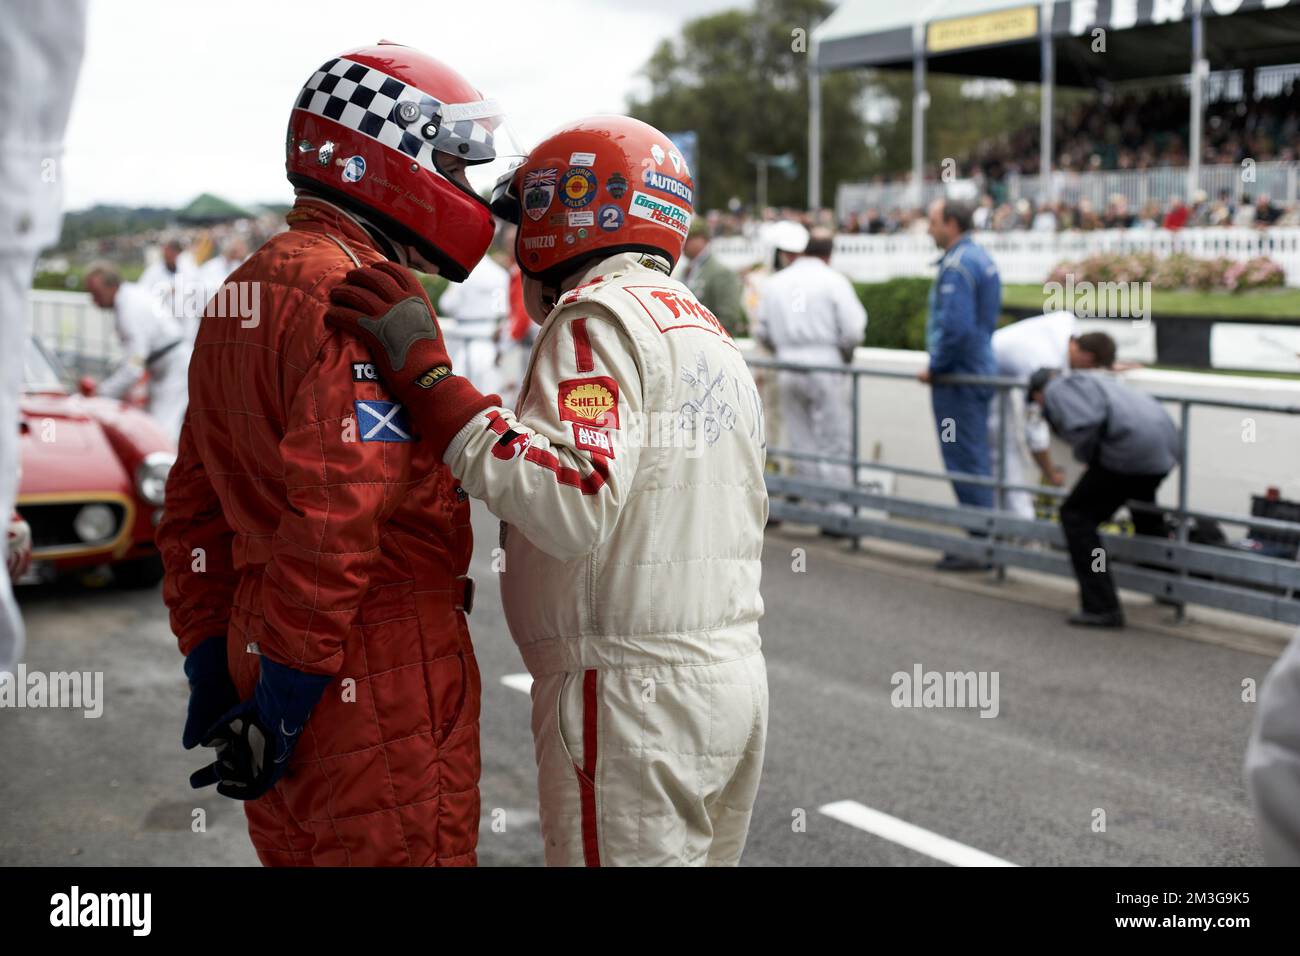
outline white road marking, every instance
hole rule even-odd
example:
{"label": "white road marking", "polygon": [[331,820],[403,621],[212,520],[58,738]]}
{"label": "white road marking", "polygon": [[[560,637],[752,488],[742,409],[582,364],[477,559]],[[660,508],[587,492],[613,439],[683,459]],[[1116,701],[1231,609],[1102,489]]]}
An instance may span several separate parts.
{"label": "white road marking", "polygon": [[1018,865],[983,852],[851,800],[843,800],[824,805],[818,809],[822,814],[918,852],[955,866],[976,867],[1009,867]]}
{"label": "white road marking", "polygon": [[500,680],[503,685],[526,694],[530,693],[533,680],[532,676],[527,673],[518,673],[501,676]]}

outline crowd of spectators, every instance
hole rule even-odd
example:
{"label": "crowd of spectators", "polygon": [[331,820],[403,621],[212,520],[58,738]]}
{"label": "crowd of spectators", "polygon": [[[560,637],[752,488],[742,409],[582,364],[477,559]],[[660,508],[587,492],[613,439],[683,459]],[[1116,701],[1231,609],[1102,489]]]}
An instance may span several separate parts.
{"label": "crowd of spectators", "polygon": [[[1039,204],[1027,198],[998,202],[987,192],[980,199],[974,211],[974,228],[978,231],[1010,232],[1015,231],[1055,232],[1112,229],[1162,229],[1174,231],[1185,228],[1300,226],[1300,204],[1280,205],[1267,194],[1244,194],[1238,202],[1226,190],[1213,198],[1199,190],[1188,203],[1179,197],[1164,203],[1152,200],[1135,207],[1123,194],[1114,194],[1100,207],[1087,198]],[[824,209],[815,213],[789,208],[766,208],[761,216],[712,210],[705,217],[713,236],[755,236],[764,223],[780,220],[795,220],[810,228],[819,226],[850,234],[926,234],[928,222],[924,208],[896,207],[885,209],[872,207],[837,218],[832,210]]]}
{"label": "crowd of spectators", "polygon": [[[1078,179],[1081,174],[1186,166],[1189,102],[1185,88],[1105,92],[1084,102],[1068,104],[1057,110],[1054,136],[1060,201],[1041,203],[1014,195],[1013,180],[1036,177],[1039,171],[1039,130],[1036,124],[986,140],[956,164],[959,177],[979,194],[974,226],[977,230],[1052,232],[1128,228],[1177,230],[1182,228],[1300,226],[1300,203],[1280,203],[1266,191],[1243,183],[1243,189],[1136,203],[1116,192],[1103,203],[1083,196]],[[1292,81],[1273,95],[1255,97],[1249,88],[1241,97],[1220,99],[1206,106],[1201,162],[1207,166],[1296,161],[1300,154],[1300,82]],[[709,213],[708,223],[716,235],[753,235],[765,220],[794,218],[807,226],[830,226],[842,233],[889,234],[926,233],[927,221],[923,206],[897,204],[885,199],[846,214],[839,222],[825,213],[814,217],[794,209],[767,209],[759,216],[733,212]],[[876,196],[904,195],[910,179],[906,175],[872,179]],[[924,171],[931,192],[939,181],[937,165]]]}
{"label": "crowd of spectators", "polygon": [[[1069,172],[1145,169],[1187,165],[1190,104],[1187,91],[1179,87],[1105,94],[1058,110],[1054,122],[1055,168]],[[1300,84],[1290,84],[1277,95],[1252,99],[1222,99],[1206,106],[1202,137],[1202,164],[1236,164],[1248,158],[1257,161],[1294,161],[1300,154]],[[962,170],[969,176],[977,171],[989,182],[999,181],[1012,172],[1035,176],[1039,171],[1039,126],[1034,124],[982,142]]]}

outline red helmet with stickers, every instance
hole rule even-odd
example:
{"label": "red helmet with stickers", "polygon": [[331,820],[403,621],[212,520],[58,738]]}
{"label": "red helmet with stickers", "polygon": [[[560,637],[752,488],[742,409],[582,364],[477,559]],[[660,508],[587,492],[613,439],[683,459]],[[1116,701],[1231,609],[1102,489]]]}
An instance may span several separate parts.
{"label": "red helmet with stickers", "polygon": [[396,242],[413,247],[452,281],[463,281],[489,248],[495,227],[487,203],[472,189],[462,167],[490,162],[495,158],[494,135],[501,121],[500,110],[453,69],[409,47],[384,41],[376,46],[359,48],[325,62],[304,85],[293,108],[288,126],[286,172],[291,183],[356,211]]}
{"label": "red helmet with stickers", "polygon": [[551,284],[571,273],[586,260],[627,250],[663,255],[675,266],[689,230],[693,207],[693,177],[678,149],[660,130],[630,117],[611,115],[578,120],[553,133],[530,152],[525,162],[499,181],[492,205],[497,215],[518,224],[515,254],[524,274]]}

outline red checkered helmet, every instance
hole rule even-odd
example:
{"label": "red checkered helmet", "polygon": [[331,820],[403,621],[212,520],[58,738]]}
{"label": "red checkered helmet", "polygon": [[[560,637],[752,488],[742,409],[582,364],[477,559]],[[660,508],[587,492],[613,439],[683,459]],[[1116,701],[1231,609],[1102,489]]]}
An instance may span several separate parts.
{"label": "red checkered helmet", "polygon": [[288,127],[286,170],[290,183],[356,211],[397,243],[412,246],[452,281],[463,281],[489,248],[495,224],[486,201],[475,193],[466,176],[455,169],[455,158],[470,166],[491,162],[496,156],[494,138],[502,119],[499,109],[450,67],[408,47],[382,40],[377,46],[359,48],[325,62],[304,85],[292,110]]}
{"label": "red checkered helmet", "polygon": [[693,177],[676,146],[659,130],[629,116],[598,116],[574,122],[553,133],[532,150],[522,164],[498,182],[491,207],[498,216],[518,224],[515,255],[524,274],[552,285],[576,270],[584,261],[627,250],[663,255],[675,266],[689,230],[693,207]]}

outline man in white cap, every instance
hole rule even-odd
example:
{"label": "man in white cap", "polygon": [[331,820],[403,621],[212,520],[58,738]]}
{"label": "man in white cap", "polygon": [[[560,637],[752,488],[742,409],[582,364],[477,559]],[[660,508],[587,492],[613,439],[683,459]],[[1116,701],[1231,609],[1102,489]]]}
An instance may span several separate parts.
{"label": "man in white cap", "polygon": [[[765,284],[757,311],[755,335],[780,361],[818,366],[848,366],[855,347],[862,342],[868,316],[849,279],[829,267],[833,238],[829,231],[819,228],[810,233],[793,221],[770,233],[779,269]],[[784,447],[799,454],[847,460],[851,455],[852,416],[849,375],[832,371],[782,371],[778,376]],[[847,485],[852,483],[851,469],[843,463],[794,458],[790,471],[797,476]]]}

